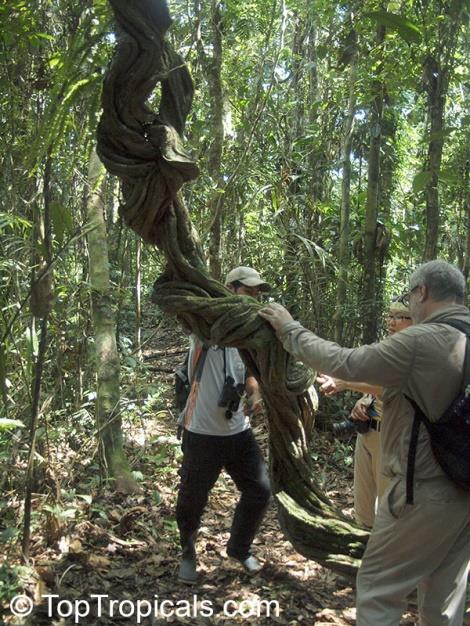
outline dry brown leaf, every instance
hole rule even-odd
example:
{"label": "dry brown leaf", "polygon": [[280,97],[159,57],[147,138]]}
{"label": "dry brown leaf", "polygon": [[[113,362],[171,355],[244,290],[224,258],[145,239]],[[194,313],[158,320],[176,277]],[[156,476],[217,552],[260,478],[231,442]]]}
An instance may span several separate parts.
{"label": "dry brown leaf", "polygon": [[81,541],[78,539],[73,539],[69,544],[69,552],[72,553],[77,554],[83,552],[83,547]]}
{"label": "dry brown leaf", "polygon": [[88,555],[88,561],[91,566],[100,569],[106,568],[107,570],[111,564],[111,560],[106,557],[99,555],[95,554],[92,554]]}

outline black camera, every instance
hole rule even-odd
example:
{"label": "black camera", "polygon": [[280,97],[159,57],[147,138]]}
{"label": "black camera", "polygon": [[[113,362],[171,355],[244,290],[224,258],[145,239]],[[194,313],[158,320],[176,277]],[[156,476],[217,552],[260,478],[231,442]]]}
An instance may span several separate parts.
{"label": "black camera", "polygon": [[355,433],[363,434],[368,432],[370,428],[372,418],[376,417],[378,414],[376,409],[374,399],[367,408],[367,414],[370,418],[367,420],[355,420],[349,417],[338,422],[332,424],[332,431],[335,436],[339,438],[345,438],[351,436]]}
{"label": "black camera", "polygon": [[218,400],[218,406],[226,408],[225,416],[228,420],[232,418],[233,414],[238,408],[242,396],[244,392],[245,386],[242,382],[235,385],[235,381],[231,376],[227,376],[224,383],[221,393]]}
{"label": "black camera", "polygon": [[370,419],[366,421],[358,420],[354,420],[349,417],[338,422],[332,423],[332,431],[335,436],[339,438],[344,437],[352,436],[354,433],[358,433],[362,434],[368,432],[370,425]]}

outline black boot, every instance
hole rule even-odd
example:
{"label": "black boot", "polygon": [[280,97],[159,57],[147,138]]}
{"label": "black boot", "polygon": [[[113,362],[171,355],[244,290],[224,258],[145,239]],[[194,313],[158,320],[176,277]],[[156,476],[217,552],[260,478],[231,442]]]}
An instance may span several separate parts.
{"label": "black boot", "polygon": [[188,584],[193,584],[197,582],[198,578],[195,542],[196,542],[197,530],[185,537],[181,536],[182,553],[182,557],[179,568],[178,575],[178,581]]}

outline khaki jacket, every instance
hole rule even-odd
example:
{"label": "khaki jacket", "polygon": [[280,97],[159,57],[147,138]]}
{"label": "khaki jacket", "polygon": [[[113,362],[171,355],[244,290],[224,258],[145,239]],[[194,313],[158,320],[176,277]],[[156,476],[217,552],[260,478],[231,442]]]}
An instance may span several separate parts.
{"label": "khaki jacket", "polygon": [[[293,321],[286,324],[278,331],[278,336],[287,351],[309,366],[326,374],[345,380],[363,382],[383,386],[383,416],[381,432],[383,460],[383,473],[390,477],[406,475],[408,449],[414,412],[404,394],[413,398],[431,420],[438,419],[458,394],[461,388],[463,364],[466,346],[466,336],[452,327],[432,322],[443,322],[447,319],[459,319],[470,323],[470,312],[464,305],[449,305],[432,314],[421,323],[410,327],[385,339],[381,342],[352,349],[342,347],[332,342],[324,340],[302,327],[300,323]],[[416,458],[415,475],[416,480],[442,476],[443,472],[434,458],[426,429],[421,425]]]}

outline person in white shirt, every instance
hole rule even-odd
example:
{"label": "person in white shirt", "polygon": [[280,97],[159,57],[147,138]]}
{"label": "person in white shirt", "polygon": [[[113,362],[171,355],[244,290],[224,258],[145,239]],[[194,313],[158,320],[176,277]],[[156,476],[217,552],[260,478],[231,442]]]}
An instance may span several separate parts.
{"label": "person in white shirt", "polygon": [[[205,346],[194,334],[191,338],[189,365],[191,389],[185,408],[181,415],[183,460],[180,472],[180,482],[176,510],[176,517],[180,534],[182,556],[178,572],[178,580],[190,584],[198,581],[196,550],[196,538],[201,519],[210,492],[222,470],[226,470],[242,494],[236,507],[227,548],[227,554],[241,563],[248,574],[256,574],[263,566],[251,553],[251,545],[266,511],[271,493],[267,468],[251,429],[248,414],[257,412],[260,408],[261,397],[256,379],[248,373],[237,349],[232,347]],[[268,291],[270,287],[253,268],[239,266],[227,274],[225,285],[236,294],[257,297],[260,291]],[[246,403],[241,399],[246,395]]]}

